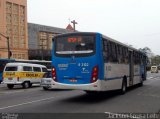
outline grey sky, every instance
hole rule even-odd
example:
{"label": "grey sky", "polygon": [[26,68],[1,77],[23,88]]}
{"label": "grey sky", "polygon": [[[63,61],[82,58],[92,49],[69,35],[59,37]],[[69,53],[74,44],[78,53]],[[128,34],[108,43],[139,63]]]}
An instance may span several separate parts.
{"label": "grey sky", "polygon": [[160,55],[160,0],[27,0],[28,6],[28,22],[34,23],[51,26],[55,27],[66,28],[70,20],[75,20],[79,23],[76,25],[76,29],[80,31],[97,32],[103,33],[105,35],[121,42],[132,45],[136,48],[142,48],[146,46],[150,48],[155,55]]}

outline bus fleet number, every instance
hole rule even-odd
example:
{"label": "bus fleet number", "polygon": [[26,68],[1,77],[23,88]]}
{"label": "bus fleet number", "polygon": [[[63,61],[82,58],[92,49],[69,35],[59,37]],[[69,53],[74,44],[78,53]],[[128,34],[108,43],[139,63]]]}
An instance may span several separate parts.
{"label": "bus fleet number", "polygon": [[82,67],[86,67],[89,66],[89,63],[78,63],[78,66]]}

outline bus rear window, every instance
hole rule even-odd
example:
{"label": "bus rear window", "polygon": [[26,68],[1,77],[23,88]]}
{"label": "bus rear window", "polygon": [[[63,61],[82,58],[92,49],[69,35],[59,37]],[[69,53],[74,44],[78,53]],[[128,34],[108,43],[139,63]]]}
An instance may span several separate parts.
{"label": "bus rear window", "polygon": [[10,67],[6,67],[5,71],[17,71],[18,68],[16,66],[12,66]]}
{"label": "bus rear window", "polygon": [[58,56],[72,56],[70,55],[79,56],[93,55],[95,52],[95,36],[91,35],[81,35],[83,36],[77,35],[70,35],[72,36],[67,36],[57,37],[55,40],[55,54]]}

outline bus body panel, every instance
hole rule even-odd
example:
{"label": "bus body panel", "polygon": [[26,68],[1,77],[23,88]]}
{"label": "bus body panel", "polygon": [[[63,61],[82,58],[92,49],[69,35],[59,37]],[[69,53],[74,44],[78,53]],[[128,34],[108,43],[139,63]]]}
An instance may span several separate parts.
{"label": "bus body panel", "polygon": [[90,84],[91,82],[92,71],[95,66],[98,66],[98,78],[99,80],[103,80],[104,79],[103,72],[104,71],[103,67],[103,63],[100,59],[102,58],[102,53],[98,51],[102,50],[101,49],[100,45],[101,45],[100,39],[101,41],[101,36],[102,35],[98,34],[96,36],[96,51],[95,55],[90,56],[86,57],[75,57],[74,55],[70,57],[65,58],[57,57],[54,54],[54,52],[52,52],[52,64],[56,69],[57,78],[57,82],[67,84]]}
{"label": "bus body panel", "polygon": [[[54,62],[54,67],[56,68],[57,78],[58,82],[62,83],[73,84],[77,83],[78,84],[83,84],[90,83],[91,76],[92,72],[92,68],[96,65],[94,64],[98,61],[94,58],[96,57],[94,56],[90,58],[78,59],[80,58],[71,59],[73,58],[67,58],[63,59],[57,58],[57,60],[58,61]],[[75,80],[76,82],[73,81]]]}
{"label": "bus body panel", "polygon": [[[103,48],[104,46],[103,42],[104,36],[98,33],[96,33],[96,52],[94,55],[85,57],[73,57],[75,56],[67,57],[59,57],[55,56],[55,39],[52,46],[53,47],[52,54],[52,66],[56,68],[57,81],[54,82],[54,88],[63,89],[77,89],[89,91],[105,91],[110,90],[121,89],[123,80],[126,79],[127,83],[127,87],[137,84],[142,82],[141,81],[142,75],[146,75],[145,64],[141,64],[140,61],[138,65],[134,63],[135,52],[139,52],[133,48],[130,47],[122,44],[122,43],[115,41],[107,37],[105,37],[112,41],[110,42],[116,43],[121,46],[126,48],[128,53],[128,62],[124,60],[124,64],[117,61],[116,63],[108,61],[108,60],[105,56]],[[90,82],[92,74],[93,67],[96,67],[94,66],[98,66],[98,79],[96,82],[92,83]],[[83,34],[87,35],[87,33],[73,33],[72,35],[74,34],[79,35]],[[64,36],[60,35],[59,38]],[[71,34],[67,34],[69,37],[70,35]],[[117,47],[116,45],[116,49],[117,51]]]}

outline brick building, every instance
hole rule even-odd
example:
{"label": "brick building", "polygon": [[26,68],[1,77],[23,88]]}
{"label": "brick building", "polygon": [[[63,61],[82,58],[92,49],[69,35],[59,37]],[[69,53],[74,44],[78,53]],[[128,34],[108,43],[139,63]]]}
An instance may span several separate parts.
{"label": "brick building", "polygon": [[[51,60],[52,37],[58,34],[73,32],[71,25],[65,29],[47,26],[36,24],[31,23],[27,23],[27,0],[0,0],[0,35],[1,33],[0,37],[0,58],[8,58],[8,52],[10,50],[12,54],[11,58],[16,59],[24,59]],[[8,49],[8,45],[7,40],[4,36],[9,37],[9,50]]]}
{"label": "brick building", "polygon": [[[28,59],[28,36],[27,17],[27,0],[0,0],[0,33],[4,35],[5,36],[9,37],[9,42],[10,50],[12,53],[12,57],[10,58],[23,59]],[[8,51],[7,46],[8,48],[7,40],[4,36],[3,38],[1,34],[0,36],[0,58],[8,58]]]}

